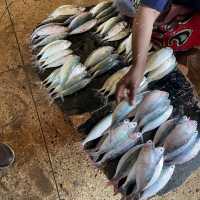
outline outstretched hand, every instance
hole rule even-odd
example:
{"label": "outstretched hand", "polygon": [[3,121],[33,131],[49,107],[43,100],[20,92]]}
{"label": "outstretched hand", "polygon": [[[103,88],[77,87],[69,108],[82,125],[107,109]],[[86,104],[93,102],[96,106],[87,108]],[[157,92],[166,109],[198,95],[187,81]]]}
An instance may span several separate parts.
{"label": "outstretched hand", "polygon": [[118,84],[117,87],[116,94],[116,98],[118,103],[126,99],[131,105],[135,103],[135,97],[136,93],[141,81],[143,78],[143,73],[145,73],[141,70],[134,70],[132,67],[130,70]]}

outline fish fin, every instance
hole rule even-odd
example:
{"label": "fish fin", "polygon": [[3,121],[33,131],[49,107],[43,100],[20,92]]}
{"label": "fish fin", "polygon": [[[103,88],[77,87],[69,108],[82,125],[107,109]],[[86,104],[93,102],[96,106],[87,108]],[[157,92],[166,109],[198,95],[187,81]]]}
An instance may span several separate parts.
{"label": "fish fin", "polygon": [[93,160],[96,162],[99,158],[100,155],[99,152],[90,152],[90,156],[92,157],[92,161]]}

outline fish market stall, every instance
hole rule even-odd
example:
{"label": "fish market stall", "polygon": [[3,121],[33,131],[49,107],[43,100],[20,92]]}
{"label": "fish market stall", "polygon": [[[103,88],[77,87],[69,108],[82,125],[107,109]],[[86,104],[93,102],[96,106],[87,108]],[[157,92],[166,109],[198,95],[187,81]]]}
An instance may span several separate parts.
{"label": "fish market stall", "polygon": [[41,83],[45,90],[50,103],[57,103],[66,116],[70,117],[75,128],[84,134],[86,138],[81,145],[95,166],[104,171],[114,189],[115,193],[120,192],[124,199],[147,199],[157,194],[162,194],[181,185],[192,172],[200,166],[200,140],[198,135],[200,118],[200,111],[199,102],[192,85],[184,75],[178,69],[176,59],[171,48],[154,49],[151,45],[149,49],[149,55],[143,80],[137,91],[135,105],[129,105],[125,100],[117,105],[114,96],[117,83],[129,71],[132,60],[132,41],[131,24],[129,20],[120,15],[112,2],[104,1],[91,8],[84,8],[71,5],[60,6],[35,28],[31,36],[31,42],[34,60],[34,66],[41,79]]}

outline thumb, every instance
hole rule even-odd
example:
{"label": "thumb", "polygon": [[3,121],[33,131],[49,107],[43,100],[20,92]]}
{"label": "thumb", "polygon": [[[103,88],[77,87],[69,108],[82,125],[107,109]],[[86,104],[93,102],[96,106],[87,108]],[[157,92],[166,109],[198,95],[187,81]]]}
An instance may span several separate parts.
{"label": "thumb", "polygon": [[134,105],[135,104],[135,100],[136,90],[134,86],[132,86],[129,88],[129,92],[128,96],[130,105]]}

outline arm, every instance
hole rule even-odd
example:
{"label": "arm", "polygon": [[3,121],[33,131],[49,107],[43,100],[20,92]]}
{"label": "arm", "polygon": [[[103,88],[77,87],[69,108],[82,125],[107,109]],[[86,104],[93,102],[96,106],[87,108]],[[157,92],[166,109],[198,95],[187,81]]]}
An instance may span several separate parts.
{"label": "arm", "polygon": [[143,6],[141,6],[138,11],[135,17],[133,24],[133,61],[133,66],[127,74],[119,83],[117,87],[117,94],[116,92],[117,100],[118,102],[128,97],[129,103],[133,103],[136,90],[138,87],[140,83],[143,78],[143,74],[144,74],[147,56],[149,44],[150,43],[153,27],[153,25],[158,16],[159,16],[160,12],[156,10],[149,7]]}

